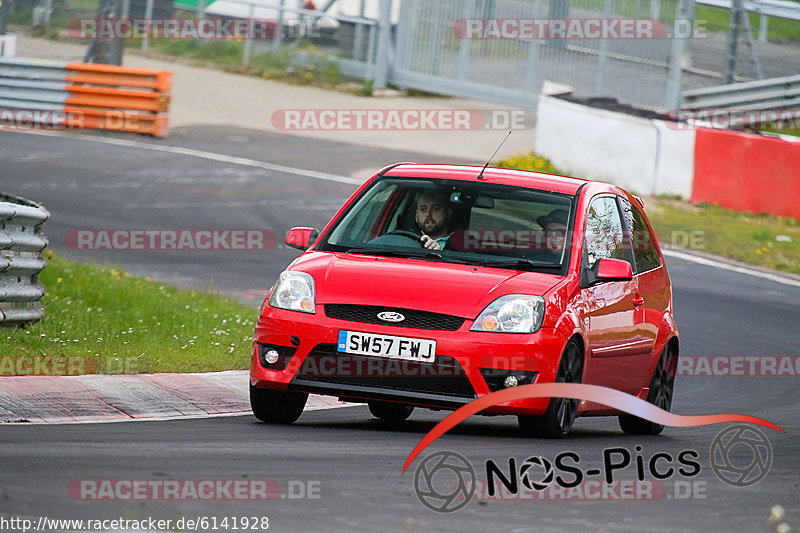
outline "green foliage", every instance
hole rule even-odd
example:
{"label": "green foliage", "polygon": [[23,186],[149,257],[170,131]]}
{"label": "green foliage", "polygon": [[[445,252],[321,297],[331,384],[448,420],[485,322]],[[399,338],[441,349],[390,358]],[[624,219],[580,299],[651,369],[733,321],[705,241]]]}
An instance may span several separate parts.
{"label": "green foliage", "polygon": [[780,217],[767,214],[752,214],[735,211],[711,204],[693,205],[685,201],[661,197],[646,202],[647,212],[651,222],[662,243],[684,246],[692,242],[686,235],[694,235],[700,251],[731,258],[736,260],[786,272],[800,273],[800,220],[788,217]]}
{"label": "green foliage", "polygon": [[215,371],[248,367],[257,310],[212,293],[181,290],[146,278],[138,279],[130,276],[120,268],[96,266],[73,262],[47,252],[48,264],[39,277],[45,286],[45,316],[42,321],[19,328],[0,328],[0,354],[17,355],[85,355],[98,357],[100,370],[112,373]]}
{"label": "green foliage", "polygon": [[517,154],[500,161],[495,166],[503,168],[513,168],[547,173],[552,174],[561,174],[561,172],[546,158],[530,152]]}

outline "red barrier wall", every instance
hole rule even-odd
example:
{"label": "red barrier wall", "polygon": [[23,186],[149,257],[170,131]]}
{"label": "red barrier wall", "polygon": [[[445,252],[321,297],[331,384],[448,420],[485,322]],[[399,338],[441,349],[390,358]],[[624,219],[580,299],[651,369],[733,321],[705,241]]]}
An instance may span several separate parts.
{"label": "red barrier wall", "polygon": [[691,199],[693,203],[706,202],[737,210],[758,213],[765,212],[782,216],[789,216],[800,219],[800,142],[790,142],[758,135],[710,129],[698,129],[696,133],[694,178]]}

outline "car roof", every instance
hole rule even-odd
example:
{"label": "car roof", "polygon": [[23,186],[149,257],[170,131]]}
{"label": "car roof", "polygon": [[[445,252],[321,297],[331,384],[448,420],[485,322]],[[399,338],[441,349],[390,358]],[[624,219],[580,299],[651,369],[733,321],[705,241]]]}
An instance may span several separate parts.
{"label": "car roof", "polygon": [[388,169],[383,175],[387,177],[404,177],[453,179],[481,183],[492,183],[544,190],[560,193],[574,195],[582,185],[589,183],[586,179],[522,170],[491,167],[487,167],[483,174],[483,179],[477,179],[482,167],[467,165],[401,163]]}

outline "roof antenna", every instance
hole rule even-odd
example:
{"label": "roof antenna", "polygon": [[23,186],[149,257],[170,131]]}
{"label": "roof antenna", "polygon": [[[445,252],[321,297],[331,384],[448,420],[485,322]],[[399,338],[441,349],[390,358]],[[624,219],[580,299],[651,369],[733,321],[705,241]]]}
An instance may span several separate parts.
{"label": "roof antenna", "polygon": [[506,141],[513,131],[510,130],[501,142],[497,148],[483,167],[480,173],[477,178],[479,180],[486,179],[483,177],[483,173],[499,150]]}

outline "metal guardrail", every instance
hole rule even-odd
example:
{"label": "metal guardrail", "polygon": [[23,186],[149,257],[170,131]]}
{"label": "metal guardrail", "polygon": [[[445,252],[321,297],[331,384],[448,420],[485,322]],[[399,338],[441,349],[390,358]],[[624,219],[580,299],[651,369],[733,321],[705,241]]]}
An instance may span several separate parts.
{"label": "metal guardrail", "polygon": [[0,110],[4,109],[16,111],[51,111],[59,113],[47,117],[58,122],[47,126],[69,129],[103,129],[148,134],[163,138],[168,132],[168,109],[170,101],[170,72],[119,67],[112,65],[89,64],[26,58],[0,58]]}
{"label": "metal guardrail", "polygon": [[713,109],[760,110],[783,109],[800,107],[800,75],[783,77],[697,89],[683,92],[684,103],[681,107],[688,110],[707,109]]}
{"label": "metal guardrail", "polygon": [[46,209],[26,199],[0,193],[0,326],[12,325],[41,320],[44,310],[40,302],[45,293],[43,285],[37,279],[38,273],[47,266],[41,254],[48,242],[42,232],[42,227],[50,215]]}

